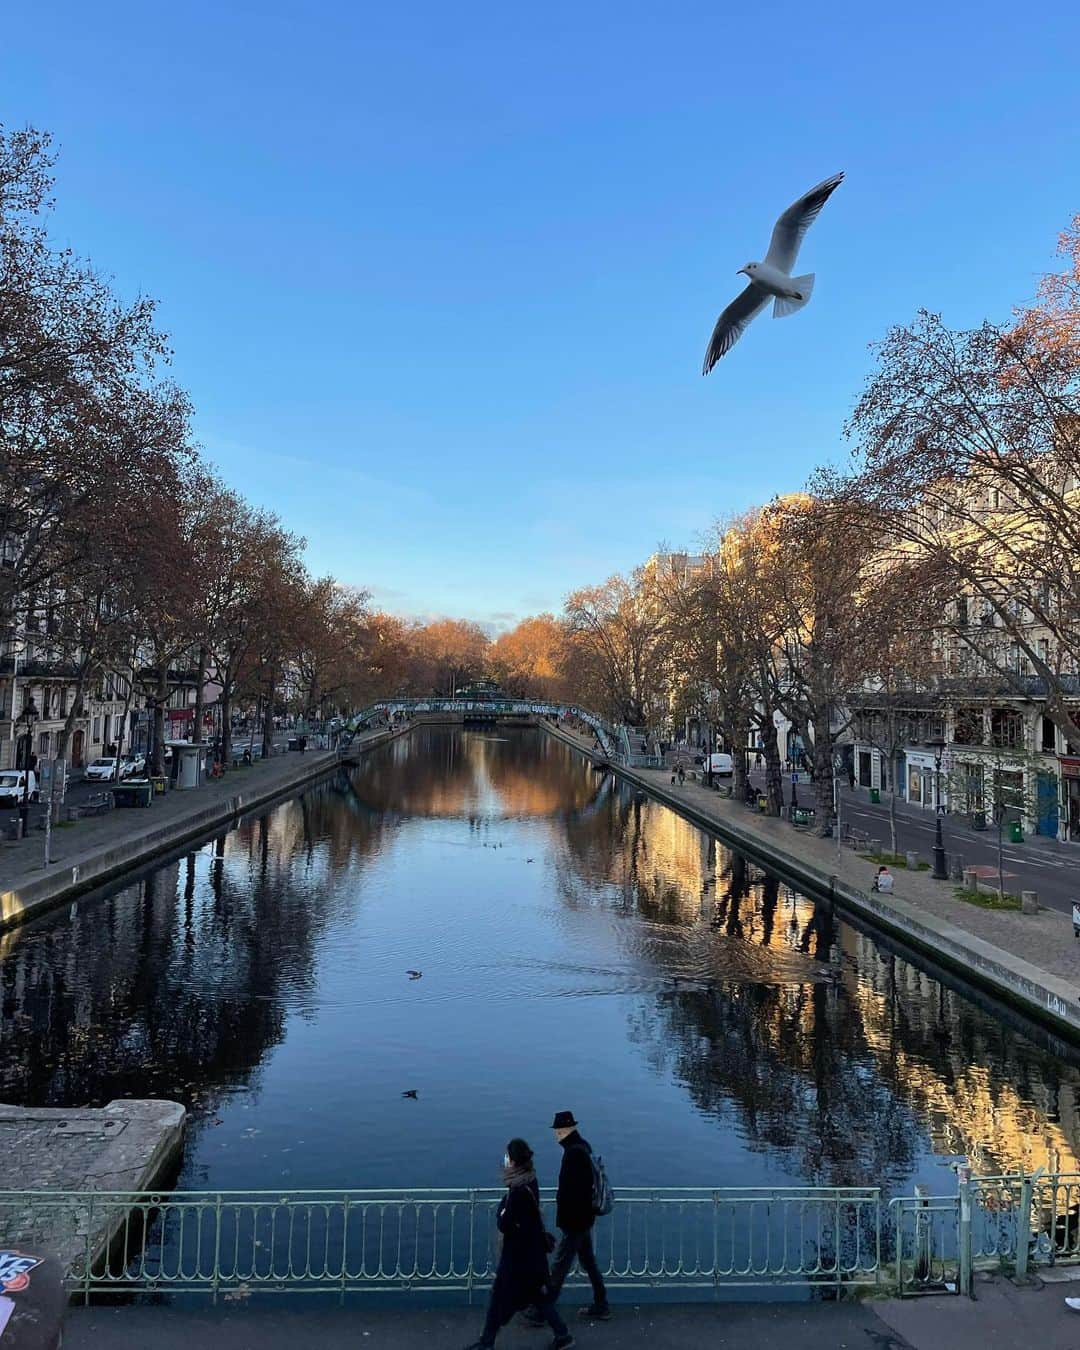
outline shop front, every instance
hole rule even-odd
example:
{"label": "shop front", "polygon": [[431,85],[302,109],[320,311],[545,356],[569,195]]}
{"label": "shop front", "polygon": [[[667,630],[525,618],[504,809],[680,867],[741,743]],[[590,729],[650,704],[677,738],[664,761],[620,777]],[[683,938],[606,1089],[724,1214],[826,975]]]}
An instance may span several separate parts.
{"label": "shop front", "polygon": [[1080,842],[1080,756],[1059,756],[1062,791],[1062,815],[1066,839],[1071,842]]}
{"label": "shop front", "polygon": [[[908,801],[912,804],[928,810],[936,810],[938,804],[937,771],[936,760],[934,752],[908,749],[905,753],[905,790]],[[944,781],[946,772],[942,766],[942,801],[947,799]]]}

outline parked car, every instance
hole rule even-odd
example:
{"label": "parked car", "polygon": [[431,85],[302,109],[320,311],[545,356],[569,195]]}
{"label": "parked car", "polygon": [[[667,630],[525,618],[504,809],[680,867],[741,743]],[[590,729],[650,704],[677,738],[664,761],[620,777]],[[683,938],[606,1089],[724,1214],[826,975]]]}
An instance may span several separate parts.
{"label": "parked car", "polygon": [[734,769],[733,756],[728,753],[718,752],[710,755],[708,768],[714,777],[733,777]]}
{"label": "parked car", "polygon": [[[27,793],[27,772],[23,770],[0,771],[0,806],[12,807],[22,805]],[[36,803],[39,798],[38,783],[35,771],[30,770],[29,775],[29,800]]]}
{"label": "parked car", "polygon": [[[85,769],[86,781],[97,782],[115,781],[117,760],[115,756],[95,758]],[[145,758],[140,755],[120,757],[120,780],[136,776],[145,772]]]}

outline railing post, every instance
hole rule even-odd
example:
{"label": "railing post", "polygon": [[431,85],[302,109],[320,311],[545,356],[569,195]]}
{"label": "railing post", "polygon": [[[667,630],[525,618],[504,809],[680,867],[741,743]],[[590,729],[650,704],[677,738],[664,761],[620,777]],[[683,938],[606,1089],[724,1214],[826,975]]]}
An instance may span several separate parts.
{"label": "railing post", "polygon": [[222,1197],[220,1191],[216,1197],[215,1218],[215,1239],[213,1277],[213,1304],[217,1304],[220,1281],[220,1261],[221,1239],[222,1209]]}
{"label": "railing post", "polygon": [[958,1293],[972,1297],[972,1240],[971,1199],[972,1185],[969,1167],[964,1166],[957,1169],[958,1183],[958,1208],[959,1212],[958,1235]]}
{"label": "railing post", "polygon": [[471,1306],[474,1280],[474,1253],[476,1193],[473,1189],[470,1193],[469,1245],[467,1276],[467,1304]]}
{"label": "railing post", "polygon": [[1015,1225],[1016,1239],[1016,1249],[1015,1272],[1017,1281],[1027,1280],[1029,1269],[1029,1259],[1032,1236],[1031,1225],[1033,1194],[1033,1178],[1020,1171],[1019,1206]]}

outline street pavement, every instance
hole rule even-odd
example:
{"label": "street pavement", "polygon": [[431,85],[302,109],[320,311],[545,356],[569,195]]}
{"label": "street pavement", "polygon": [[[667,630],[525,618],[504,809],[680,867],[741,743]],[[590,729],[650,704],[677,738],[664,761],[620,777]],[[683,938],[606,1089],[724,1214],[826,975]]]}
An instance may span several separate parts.
{"label": "street pavement", "polygon": [[[1039,836],[1027,836],[1022,844],[1004,844],[1006,888],[1016,894],[1025,889],[1037,891],[1041,905],[1069,914],[1073,901],[1080,903],[1080,844],[1062,843]],[[943,836],[949,863],[958,854],[966,866],[997,868],[997,833],[992,827],[984,831],[973,830],[962,816],[942,815]],[[874,806],[865,788],[852,790],[845,785],[842,790],[841,821],[866,832],[888,849],[890,842],[888,799]],[[930,863],[937,824],[935,814],[898,801],[896,807],[899,852],[914,851]],[[802,776],[797,792],[801,803],[811,805],[813,788]],[[764,787],[764,774],[755,770],[750,776],[755,786]],[[790,793],[790,775],[785,775],[785,800]]]}
{"label": "street pavement", "polygon": [[[1080,1290],[1075,1284],[1017,1288],[1004,1278],[977,1282],[975,1300],[946,1295],[899,1300],[792,1303],[726,1303],[702,1305],[615,1305],[615,1318],[607,1324],[578,1322],[572,1307],[563,1310],[582,1350],[810,1350],[1000,1350],[1036,1345],[1039,1350],[1075,1350],[1080,1343],[1080,1316],[1065,1309],[1063,1295]],[[64,1326],[64,1350],[188,1350],[196,1344],[211,1350],[354,1350],[359,1346],[390,1350],[460,1350],[479,1336],[484,1308],[421,1308],[391,1294],[365,1299],[358,1297],[341,1308],[317,1296],[236,1304],[72,1309]],[[551,1334],[514,1323],[499,1334],[499,1350],[547,1350]]]}

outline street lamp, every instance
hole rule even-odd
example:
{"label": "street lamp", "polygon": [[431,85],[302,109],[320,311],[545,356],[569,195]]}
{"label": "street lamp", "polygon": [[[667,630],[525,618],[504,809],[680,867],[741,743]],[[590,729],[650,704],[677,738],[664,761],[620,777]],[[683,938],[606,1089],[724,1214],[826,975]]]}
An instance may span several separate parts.
{"label": "street lamp", "polygon": [[935,841],[933,847],[933,864],[932,875],[934,879],[947,880],[948,874],[942,826],[941,785],[941,765],[943,752],[946,744],[942,738],[927,740],[926,745],[935,751],[935,782],[936,824]]}
{"label": "street lamp", "polygon": [[30,786],[32,728],[39,715],[38,710],[32,696],[28,696],[19,717],[18,722],[25,725],[23,762],[24,778],[22,801],[20,807],[21,837],[25,838],[28,834]]}

